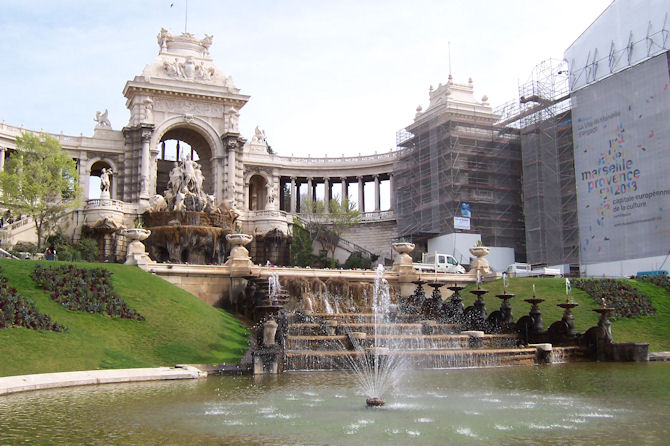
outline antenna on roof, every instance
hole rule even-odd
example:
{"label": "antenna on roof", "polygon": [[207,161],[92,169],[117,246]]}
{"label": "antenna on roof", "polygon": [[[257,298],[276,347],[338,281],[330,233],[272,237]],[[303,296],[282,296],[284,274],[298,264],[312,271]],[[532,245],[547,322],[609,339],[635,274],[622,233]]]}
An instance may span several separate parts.
{"label": "antenna on roof", "polygon": [[451,62],[451,56],[450,41],[448,41],[448,54],[449,72],[449,77],[451,78],[452,73]]}

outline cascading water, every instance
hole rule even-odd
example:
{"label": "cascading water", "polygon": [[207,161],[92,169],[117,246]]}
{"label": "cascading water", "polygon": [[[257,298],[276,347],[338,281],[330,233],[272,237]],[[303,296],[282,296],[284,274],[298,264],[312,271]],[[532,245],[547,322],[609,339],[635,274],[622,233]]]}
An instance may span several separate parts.
{"label": "cascading water", "polygon": [[335,313],[328,299],[326,294],[323,295],[323,300],[326,313],[329,314],[333,314]]}
{"label": "cascading water", "polygon": [[281,290],[281,286],[278,273],[274,273],[269,276],[268,283],[268,297],[271,302],[275,302],[282,289]]}
{"label": "cascading water", "polygon": [[407,369],[406,356],[400,354],[397,333],[397,325],[391,319],[391,302],[388,282],[384,277],[384,266],[380,264],[377,269],[374,287],[372,308],[374,321],[372,341],[365,346],[360,344],[354,345],[356,354],[349,357],[351,368],[367,398],[365,403],[369,406],[381,406],[385,404],[383,397],[386,391],[396,386]]}

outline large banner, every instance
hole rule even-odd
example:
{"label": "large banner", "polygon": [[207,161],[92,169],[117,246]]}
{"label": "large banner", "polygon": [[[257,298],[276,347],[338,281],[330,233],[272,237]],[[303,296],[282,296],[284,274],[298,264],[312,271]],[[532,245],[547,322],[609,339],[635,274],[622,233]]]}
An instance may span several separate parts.
{"label": "large banner", "polygon": [[670,249],[670,82],[668,57],[665,53],[573,93],[573,127],[579,227],[582,263],[594,263],[661,255],[667,254]]}

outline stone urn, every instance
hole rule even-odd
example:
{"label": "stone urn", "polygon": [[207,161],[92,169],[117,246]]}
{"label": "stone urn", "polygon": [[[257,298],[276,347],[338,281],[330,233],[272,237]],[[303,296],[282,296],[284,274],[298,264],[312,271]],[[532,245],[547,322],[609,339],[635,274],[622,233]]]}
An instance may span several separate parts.
{"label": "stone urn", "polygon": [[399,291],[401,296],[406,296],[411,295],[413,289],[412,282],[418,279],[418,275],[417,271],[414,267],[412,259],[409,253],[413,251],[415,247],[414,243],[404,242],[397,242],[392,244],[392,248],[398,253],[394,261],[393,270],[397,274],[397,278],[399,286]]}
{"label": "stone urn", "polygon": [[400,254],[395,260],[394,264],[399,265],[412,265],[412,260],[409,253],[413,251],[415,247],[415,244],[407,242],[398,242],[391,244],[394,250]]}
{"label": "stone urn", "polygon": [[123,230],[123,235],[134,243],[136,241],[140,242],[148,238],[151,233],[151,231],[147,229],[141,228],[131,228]]}
{"label": "stone urn", "polygon": [[241,233],[234,233],[232,234],[227,234],[226,239],[231,247],[229,256],[224,265],[231,268],[231,277],[243,277],[248,276],[251,272],[252,262],[249,256],[249,252],[244,246],[251,242],[254,238],[250,235]]}
{"label": "stone urn", "polygon": [[244,246],[248,244],[252,241],[253,237],[251,235],[240,233],[235,233],[226,235],[226,240],[230,243],[231,247],[229,259],[249,259],[249,252]]}
{"label": "stone urn", "polygon": [[146,265],[150,260],[146,252],[145,247],[142,242],[144,240],[151,234],[150,230],[142,228],[131,228],[122,230],[122,233],[130,242],[127,247],[127,254],[125,264],[138,265]]}
{"label": "stone urn", "polygon": [[490,253],[490,248],[483,246],[476,246],[469,249],[470,252],[475,258],[471,263],[470,273],[476,275],[478,270],[482,276],[483,275],[491,273],[491,270],[488,262],[489,261],[483,258]]}

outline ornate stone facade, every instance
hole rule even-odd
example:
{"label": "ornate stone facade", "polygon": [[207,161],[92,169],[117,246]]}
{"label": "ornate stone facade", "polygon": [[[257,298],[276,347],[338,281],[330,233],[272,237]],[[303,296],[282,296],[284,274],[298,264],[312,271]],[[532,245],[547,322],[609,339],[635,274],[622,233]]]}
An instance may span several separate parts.
{"label": "ornate stone facade", "polygon": [[[86,205],[77,212],[74,238],[98,228],[105,228],[107,240],[104,246],[113,246],[115,251],[105,254],[105,258],[121,260],[125,253],[122,229],[131,228],[139,215],[156,203],[155,195],[164,193],[174,163],[161,157],[163,141],[175,139],[187,142],[198,156],[197,161],[203,176],[202,194],[211,197],[212,206],[233,211],[243,231],[263,240],[266,235],[290,237],[293,218],[300,210],[300,197],[314,198],[318,184],[329,198],[346,195],[350,184],[359,184],[359,207],[363,209],[365,183],[374,183],[375,212],[363,214],[363,222],[393,221],[393,210],[379,210],[379,182],[391,179],[396,152],[355,157],[327,158],[302,158],[279,156],[269,150],[265,132],[259,126],[247,139],[239,133],[240,111],[249,99],[234,84],[231,77],[215,64],[209,54],[213,36],[198,39],[188,32],[175,36],[163,28],[157,35],[158,55],[143,69],[142,73],[126,83],[123,92],[130,115],[128,123],[119,130],[113,129],[105,111],[96,113],[93,137],[54,135],[77,162],[84,201],[89,195],[89,177],[108,175],[104,198],[86,201]],[[8,125],[3,122],[0,127],[0,167],[6,153],[15,150],[15,138],[25,129]]]}

